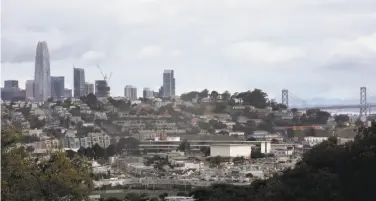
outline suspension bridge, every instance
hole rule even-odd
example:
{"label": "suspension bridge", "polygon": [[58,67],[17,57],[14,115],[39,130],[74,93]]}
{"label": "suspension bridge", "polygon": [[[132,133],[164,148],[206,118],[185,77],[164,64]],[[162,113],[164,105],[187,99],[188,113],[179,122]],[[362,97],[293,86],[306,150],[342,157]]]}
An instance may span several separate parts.
{"label": "suspension bridge", "polygon": [[376,98],[376,95],[369,91],[367,93],[367,88],[365,87],[360,87],[360,89],[359,104],[345,104],[325,105],[321,105],[309,106],[306,101],[293,94],[286,89],[282,89],[282,95],[281,99],[283,104],[289,107],[293,107],[295,106],[289,105],[289,100],[292,100],[296,102],[300,103],[301,106],[298,106],[294,108],[296,108],[300,110],[315,109],[315,108],[325,110],[347,109],[359,109],[359,116],[365,116],[365,117],[371,114],[371,108],[376,108],[376,102],[371,103],[366,101],[371,99]]}

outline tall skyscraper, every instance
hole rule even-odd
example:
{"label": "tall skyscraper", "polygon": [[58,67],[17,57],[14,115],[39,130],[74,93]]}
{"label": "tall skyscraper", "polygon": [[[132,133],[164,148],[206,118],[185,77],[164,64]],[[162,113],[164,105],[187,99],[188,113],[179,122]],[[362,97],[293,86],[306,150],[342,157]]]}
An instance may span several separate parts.
{"label": "tall skyscraper", "polygon": [[108,97],[110,94],[110,86],[109,88],[108,84],[106,80],[96,80],[95,83],[95,95],[98,97]]}
{"label": "tall skyscraper", "polygon": [[36,48],[35,66],[34,87],[34,96],[35,100],[40,101],[46,101],[51,95],[51,90],[50,69],[50,62],[49,53],[48,49],[47,44],[44,40],[43,42],[38,42],[37,49]]}
{"label": "tall skyscraper", "polygon": [[171,97],[175,96],[175,85],[174,70],[164,70],[163,77],[163,97]]}
{"label": "tall skyscraper", "polygon": [[51,76],[51,97],[56,100],[60,100],[64,98],[65,80],[63,76]]}
{"label": "tall skyscraper", "polygon": [[86,95],[85,90],[85,73],[84,69],[78,68],[74,68],[74,97],[77,98],[81,97]]}
{"label": "tall skyscraper", "polygon": [[35,99],[34,98],[34,80],[27,80],[25,86],[26,95],[26,99],[31,100]]}
{"label": "tall skyscraper", "polygon": [[161,86],[158,91],[158,96],[155,97],[162,98],[164,94],[164,90],[163,86]]}
{"label": "tall skyscraper", "polygon": [[94,84],[86,82],[85,85],[85,94],[87,95],[91,93],[94,94]]}
{"label": "tall skyscraper", "polygon": [[68,88],[64,89],[64,98],[72,98],[72,89],[66,89]]}
{"label": "tall skyscraper", "polygon": [[125,98],[129,99],[130,100],[137,100],[137,89],[136,87],[131,85],[127,85],[124,90],[124,94]]}
{"label": "tall skyscraper", "polygon": [[150,88],[144,88],[143,91],[143,98],[145,98],[149,99],[154,97],[154,91],[150,90]]}
{"label": "tall skyscraper", "polygon": [[4,83],[4,88],[10,89],[11,88],[19,88],[18,80],[5,80]]}

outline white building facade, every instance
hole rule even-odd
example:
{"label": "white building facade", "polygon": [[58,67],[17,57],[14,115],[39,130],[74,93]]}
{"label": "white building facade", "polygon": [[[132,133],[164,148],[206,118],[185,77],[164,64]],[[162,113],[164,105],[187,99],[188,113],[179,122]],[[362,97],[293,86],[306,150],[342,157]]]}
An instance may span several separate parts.
{"label": "white building facade", "polygon": [[241,157],[250,158],[252,149],[252,147],[251,145],[239,144],[214,144],[210,146],[210,156],[213,157],[219,156],[224,157]]}

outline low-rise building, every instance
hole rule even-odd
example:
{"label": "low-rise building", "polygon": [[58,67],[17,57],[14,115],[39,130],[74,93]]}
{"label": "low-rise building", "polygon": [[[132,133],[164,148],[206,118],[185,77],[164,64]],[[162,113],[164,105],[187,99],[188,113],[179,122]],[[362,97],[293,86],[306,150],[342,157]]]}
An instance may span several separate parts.
{"label": "low-rise building", "polygon": [[239,144],[212,144],[210,147],[210,156],[213,157],[217,156],[226,157],[244,157],[249,158],[251,155],[252,147],[251,145]]}

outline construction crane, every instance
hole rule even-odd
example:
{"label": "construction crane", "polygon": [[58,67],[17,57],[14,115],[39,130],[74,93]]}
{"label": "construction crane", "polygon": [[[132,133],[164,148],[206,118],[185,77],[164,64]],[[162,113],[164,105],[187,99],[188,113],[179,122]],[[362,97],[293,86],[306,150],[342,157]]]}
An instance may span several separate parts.
{"label": "construction crane", "polygon": [[102,75],[104,80],[108,82],[110,79],[112,75],[112,71],[109,75],[103,73],[103,72],[100,66],[97,64],[97,67],[100,71]]}

